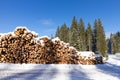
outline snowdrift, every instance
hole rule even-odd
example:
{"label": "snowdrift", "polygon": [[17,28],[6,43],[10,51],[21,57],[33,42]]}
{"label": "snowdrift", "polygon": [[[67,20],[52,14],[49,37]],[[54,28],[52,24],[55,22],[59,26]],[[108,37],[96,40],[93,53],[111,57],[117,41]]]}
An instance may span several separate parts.
{"label": "snowdrift", "polygon": [[20,64],[4,63],[0,63],[0,80],[62,80],[60,79],[65,80],[120,80],[120,54],[115,54],[117,55],[109,55],[109,59],[107,60],[106,64],[92,65],[71,64]]}
{"label": "snowdrift", "polygon": [[44,64],[96,64],[97,62],[94,55],[90,56],[87,58],[80,54],[78,54],[78,52],[75,48],[71,47],[68,43],[65,43],[58,38],[56,38],[52,39],[46,36],[42,37],[38,37],[37,33],[34,32],[29,30],[25,27],[18,27],[14,30],[15,31],[10,33],[4,34],[0,34],[0,63],[27,63]]}

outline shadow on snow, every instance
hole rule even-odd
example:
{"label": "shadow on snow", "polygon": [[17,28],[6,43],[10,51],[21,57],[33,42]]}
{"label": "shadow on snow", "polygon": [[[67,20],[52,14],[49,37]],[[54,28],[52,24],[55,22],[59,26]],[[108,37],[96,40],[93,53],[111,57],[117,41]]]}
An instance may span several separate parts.
{"label": "shadow on snow", "polygon": [[[0,80],[52,80],[52,79],[57,72],[57,69],[53,68],[49,68],[52,66],[48,65],[47,64],[47,68],[43,69],[40,69],[36,70],[38,69],[34,70],[30,70],[25,72],[21,72],[17,73],[16,71],[16,73],[12,73],[12,75],[4,77],[5,78],[0,78]],[[5,70],[4,69],[4,71],[5,71]],[[1,71],[1,73],[2,73],[2,72]]]}
{"label": "shadow on snow", "polygon": [[70,79],[71,80],[90,80],[86,74],[81,70],[80,66],[76,65],[72,65],[72,68],[70,72],[69,71]]}
{"label": "shadow on snow", "polygon": [[110,63],[106,63],[106,65],[105,63],[103,67],[103,65],[96,65],[97,68],[101,70],[102,70],[103,73],[116,77],[119,79],[120,79],[120,66],[115,65]]}

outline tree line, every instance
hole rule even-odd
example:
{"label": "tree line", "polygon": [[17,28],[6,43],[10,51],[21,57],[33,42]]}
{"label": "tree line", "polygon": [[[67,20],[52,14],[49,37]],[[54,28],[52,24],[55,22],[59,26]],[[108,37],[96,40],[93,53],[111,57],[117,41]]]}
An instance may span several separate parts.
{"label": "tree line", "polygon": [[93,28],[89,22],[86,29],[85,26],[83,19],[82,21],[82,19],[81,17],[79,21],[77,21],[75,15],[72,20],[71,26],[67,26],[66,23],[65,23],[59,27],[57,29],[56,34],[55,36],[60,38],[62,41],[70,43],[70,45],[75,47],[78,51],[92,51],[96,53],[101,53],[105,58],[107,55],[107,51],[108,49],[106,40],[105,35],[104,28],[102,24],[102,21],[99,19],[95,20]]}
{"label": "tree line", "polygon": [[120,52],[120,32],[115,32],[117,33],[111,34],[109,39],[107,39],[108,47],[108,53],[110,53],[114,54]]}

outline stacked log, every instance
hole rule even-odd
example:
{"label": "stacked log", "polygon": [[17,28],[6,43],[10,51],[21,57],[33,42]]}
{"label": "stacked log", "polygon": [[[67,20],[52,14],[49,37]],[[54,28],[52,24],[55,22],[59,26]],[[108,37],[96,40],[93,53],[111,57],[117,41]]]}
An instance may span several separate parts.
{"label": "stacked log", "polygon": [[[15,29],[14,33],[9,33],[5,35],[1,35],[0,38],[0,62],[9,63],[29,63],[46,64],[50,64],[57,63],[55,64],[62,63],[75,63],[72,60],[72,49],[69,48],[69,45],[59,40],[55,40],[55,39],[53,40],[47,37],[43,37],[38,39],[35,38],[37,38],[37,34],[34,34],[30,32],[30,31],[25,28],[19,28]],[[73,49],[75,54],[76,50]]]}
{"label": "stacked log", "polygon": [[93,52],[89,52],[85,51],[86,52],[79,52],[77,53],[78,55],[77,59],[78,57],[78,63],[80,64],[87,65],[96,64],[95,54]]}
{"label": "stacked log", "polygon": [[42,64],[96,64],[95,58],[93,58],[94,56],[93,54],[92,57],[87,58],[87,59],[83,56],[82,55],[78,55],[78,51],[75,48],[71,47],[70,47],[69,43],[65,43],[59,39],[57,38],[52,39],[48,37],[40,37],[39,39],[37,34],[30,31],[26,28],[22,27],[24,28],[16,28],[13,32],[6,34],[0,35],[0,63],[25,63]]}
{"label": "stacked log", "polygon": [[75,64],[75,61],[73,59],[73,55],[77,53],[77,50],[75,48],[71,48],[69,44],[67,43],[62,42],[64,41],[60,41],[60,39],[56,38],[52,40],[54,44],[53,45],[53,51],[56,55],[56,57],[57,63],[68,64]]}
{"label": "stacked log", "polygon": [[2,56],[6,56],[4,58],[0,58],[3,60],[0,60],[0,62],[17,63],[21,63],[25,62],[26,63],[25,57],[26,58],[28,57],[29,49],[30,46],[28,46],[32,43],[30,43],[32,39],[33,39],[38,35],[31,34],[33,33],[28,32],[26,28],[18,28],[13,32],[15,33],[10,33],[6,35],[1,36],[0,43],[2,44],[0,45],[1,51],[0,55]]}

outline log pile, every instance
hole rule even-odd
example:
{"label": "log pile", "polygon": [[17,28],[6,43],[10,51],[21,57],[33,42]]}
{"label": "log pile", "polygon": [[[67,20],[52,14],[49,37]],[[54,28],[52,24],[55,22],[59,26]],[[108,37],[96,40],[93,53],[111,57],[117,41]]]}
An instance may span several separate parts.
{"label": "log pile", "polygon": [[72,57],[73,53],[76,53],[76,50],[71,48],[69,48],[69,45],[57,39],[53,39],[53,40],[47,37],[44,37],[37,39],[36,40],[37,36],[37,35],[30,32],[25,28],[19,28],[15,29],[14,33],[9,33],[5,35],[1,35],[0,38],[0,62],[9,63],[29,63],[46,64],[51,64],[56,63],[54,64],[63,63],[74,63],[76,62],[72,61]]}
{"label": "log pile", "polygon": [[89,52],[85,51],[86,52],[79,52],[77,53],[78,55],[77,59],[78,57],[78,63],[85,65],[96,64],[97,60],[96,62],[95,54],[93,52]]}
{"label": "log pile", "polygon": [[74,60],[74,56],[77,52],[78,51],[74,48],[70,47],[71,46],[67,43],[63,43],[65,42],[59,40],[59,39],[56,38],[51,41],[54,43],[53,46],[53,51],[56,55],[56,61],[57,59],[58,63],[63,64],[75,64],[76,61]]}
{"label": "log pile", "polygon": [[47,37],[44,37],[38,38],[38,35],[35,33],[31,32],[26,28],[22,27],[24,28],[16,28],[13,32],[6,34],[0,35],[0,63],[26,63],[43,64],[96,64],[95,58],[93,58],[93,56],[87,59],[84,59],[86,58],[77,54],[78,52],[75,48],[69,47],[71,46],[67,43],[64,43],[64,42],[57,38],[51,39]]}

